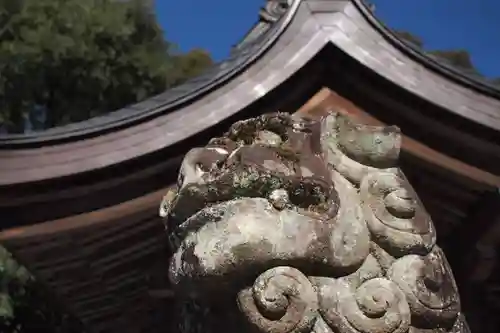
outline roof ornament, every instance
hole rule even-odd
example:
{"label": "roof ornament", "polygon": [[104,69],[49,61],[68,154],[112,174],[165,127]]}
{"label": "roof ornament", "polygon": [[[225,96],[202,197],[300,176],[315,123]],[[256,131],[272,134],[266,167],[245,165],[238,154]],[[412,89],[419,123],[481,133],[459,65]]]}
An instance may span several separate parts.
{"label": "roof ornament", "polygon": [[258,21],[238,44],[234,48],[233,50],[237,50],[248,44],[264,34],[269,30],[271,26],[279,20],[287,11],[295,0],[266,0],[265,5],[260,9],[259,13],[259,17]]}
{"label": "roof ornament", "polygon": [[259,15],[260,18],[259,21],[265,21],[263,22],[273,23],[280,19],[286,12],[294,0],[267,0],[265,6],[260,10]]}

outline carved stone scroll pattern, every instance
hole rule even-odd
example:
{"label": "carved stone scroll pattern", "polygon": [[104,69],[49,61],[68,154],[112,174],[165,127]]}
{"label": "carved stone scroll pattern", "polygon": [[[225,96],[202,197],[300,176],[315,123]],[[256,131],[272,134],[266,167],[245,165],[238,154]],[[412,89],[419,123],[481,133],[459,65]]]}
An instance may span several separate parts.
{"label": "carved stone scroll pattern", "polygon": [[179,318],[179,332],[235,331],[273,333],[297,332],[338,333],[469,332],[460,309],[458,292],[452,273],[444,255],[437,245],[433,223],[411,186],[397,166],[401,135],[396,127],[374,127],[357,124],[351,119],[333,112],[319,121],[276,113],[235,123],[223,137],[211,140],[207,146],[190,151],[182,162],[177,190],[165,196],[160,211],[165,220],[173,255],[169,264],[170,280],[180,304],[203,304],[197,308],[186,306]]}

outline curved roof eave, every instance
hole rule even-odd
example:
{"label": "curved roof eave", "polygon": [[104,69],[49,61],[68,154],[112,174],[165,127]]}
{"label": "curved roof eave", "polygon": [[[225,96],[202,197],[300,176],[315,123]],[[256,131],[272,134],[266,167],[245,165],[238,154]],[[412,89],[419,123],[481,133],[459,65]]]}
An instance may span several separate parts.
{"label": "curved roof eave", "polygon": [[476,76],[473,77],[464,73],[463,71],[443,61],[441,61],[432,56],[427,54],[417,46],[404,41],[398,37],[382,22],[374,15],[370,8],[365,4],[364,0],[351,0],[370,25],[382,35],[396,48],[401,50],[409,57],[424,65],[430,69],[460,84],[497,99],[500,99],[500,91],[499,87],[490,82],[483,80]]}
{"label": "curved roof eave", "polygon": [[[381,22],[374,16],[371,10],[363,0],[266,0],[266,6],[259,13],[259,21],[250,29],[242,40],[234,48],[229,58],[213,66],[200,76],[196,77],[181,85],[170,89],[160,94],[113,112],[84,121],[53,128],[44,131],[21,134],[0,135],[0,149],[20,149],[50,145],[89,138],[135,125],[153,118],[172,112],[180,111],[184,105],[189,104],[223,85],[242,72],[258,59],[274,44],[290,23],[301,2],[308,2],[312,6],[327,8],[333,3],[335,8],[334,12],[352,2],[363,18],[385,39],[394,47],[399,50],[405,55],[435,72],[458,84],[500,101],[500,90],[495,86],[485,81],[468,76],[457,69],[439,61],[427,55],[417,47],[403,41],[397,37]],[[491,128],[491,121],[478,122],[485,126]],[[288,6],[288,10],[275,9],[284,4]],[[332,12],[332,9],[325,9],[323,13]],[[500,125],[493,129],[499,130]]]}
{"label": "curved roof eave", "polygon": [[[154,105],[142,111],[137,105],[133,111],[123,111],[126,119],[113,120],[109,123],[96,119],[93,127],[92,120],[85,122],[90,128],[83,127],[78,131],[66,133],[72,137],[70,142],[56,144],[59,136],[65,137],[55,129],[37,137],[22,136],[17,139],[0,141],[0,184],[15,184],[65,176],[106,167],[168,147],[205,130],[234,115],[278,86],[306,64],[328,44],[333,44],[361,64],[419,97],[471,121],[500,132],[500,99],[480,91],[480,86],[473,90],[444,74],[435,68],[411,56],[408,46],[399,42],[389,31],[385,31],[360,0],[295,0],[285,16],[265,34],[266,40],[247,60],[229,73],[204,89],[209,92],[196,91],[181,100],[159,107],[154,98],[142,103]],[[116,129],[106,132],[106,126]],[[119,113],[107,116],[112,118]]]}
{"label": "curved roof eave", "polygon": [[57,135],[45,137],[21,137],[17,140],[0,140],[0,185],[11,185],[57,178],[99,169],[152,153],[181,142],[208,129],[239,112],[279,85],[305,65],[325,44],[324,36],[318,34],[316,23],[311,21],[303,1],[295,0],[283,18],[263,36],[269,36],[266,43],[243,65],[229,77],[224,77],[224,83],[204,94],[195,91],[181,107],[174,110],[165,106],[160,109],[153,108],[145,110],[155,115],[149,117],[138,112],[130,112],[131,117],[138,117],[142,119],[130,126],[130,120],[126,120],[126,126],[97,135],[87,137],[82,133],[67,133],[73,138],[65,142],[58,142]]}
{"label": "curved roof eave", "polygon": [[[456,69],[446,65],[425,54],[422,50],[403,42],[398,38],[376,18],[363,0],[347,0],[351,3],[344,8],[345,18],[338,26],[344,34],[349,35],[354,32],[349,31],[349,21],[355,22],[358,35],[354,39],[358,38],[373,39],[363,41],[366,56],[354,51],[355,47],[342,43],[344,39],[333,34],[330,37],[331,42],[344,50],[366,66],[371,68],[381,75],[423,99],[464,118],[500,133],[500,91],[494,86],[468,76]],[[374,52],[375,56],[369,55],[370,51]]]}
{"label": "curved roof eave", "polygon": [[[250,40],[245,38],[231,54],[227,59],[214,65],[202,74],[189,80],[183,84],[169,89],[160,94],[110,113],[83,121],[53,128],[43,131],[20,134],[14,134],[0,135],[0,148],[13,147],[19,147],[40,146],[84,139],[135,125],[139,123],[177,110],[226,83],[242,72],[263,55],[276,41],[290,23],[299,5],[302,0],[287,0],[291,2],[287,10],[275,17],[275,22],[270,23]],[[256,26],[262,22],[259,21]]]}

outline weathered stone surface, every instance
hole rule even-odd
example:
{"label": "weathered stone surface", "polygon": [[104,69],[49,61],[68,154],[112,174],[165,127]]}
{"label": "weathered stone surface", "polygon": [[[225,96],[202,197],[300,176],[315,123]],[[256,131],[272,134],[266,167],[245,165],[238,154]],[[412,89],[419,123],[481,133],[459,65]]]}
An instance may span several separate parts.
{"label": "weathered stone surface", "polygon": [[444,255],[437,245],[434,226],[418,197],[397,166],[401,135],[396,127],[383,128],[360,125],[334,112],[318,122],[277,113],[235,123],[224,137],[211,140],[207,147],[192,150],[186,156],[181,168],[177,191],[166,195],[159,212],[165,219],[173,254],[170,264],[170,280],[177,294],[178,312],[178,330],[183,333],[232,331],[274,333],[296,332],[337,333],[469,332],[460,310],[460,301],[454,278]]}

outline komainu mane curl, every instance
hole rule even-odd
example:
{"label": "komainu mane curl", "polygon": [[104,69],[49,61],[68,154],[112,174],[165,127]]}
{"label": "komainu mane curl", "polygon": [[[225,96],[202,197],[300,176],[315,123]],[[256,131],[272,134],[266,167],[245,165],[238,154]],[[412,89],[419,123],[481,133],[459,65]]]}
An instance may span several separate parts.
{"label": "komainu mane curl", "polygon": [[469,332],[461,313],[457,288],[450,268],[442,251],[436,244],[436,235],[432,221],[413,189],[397,166],[401,135],[398,128],[360,125],[348,117],[334,112],[316,121],[278,112],[235,123],[223,137],[212,139],[206,147],[191,150],[182,162],[177,190],[167,195],[161,207],[173,253],[170,263],[170,280],[176,292],[179,305],[178,329],[181,333],[238,330],[267,333],[310,332],[338,333]]}

